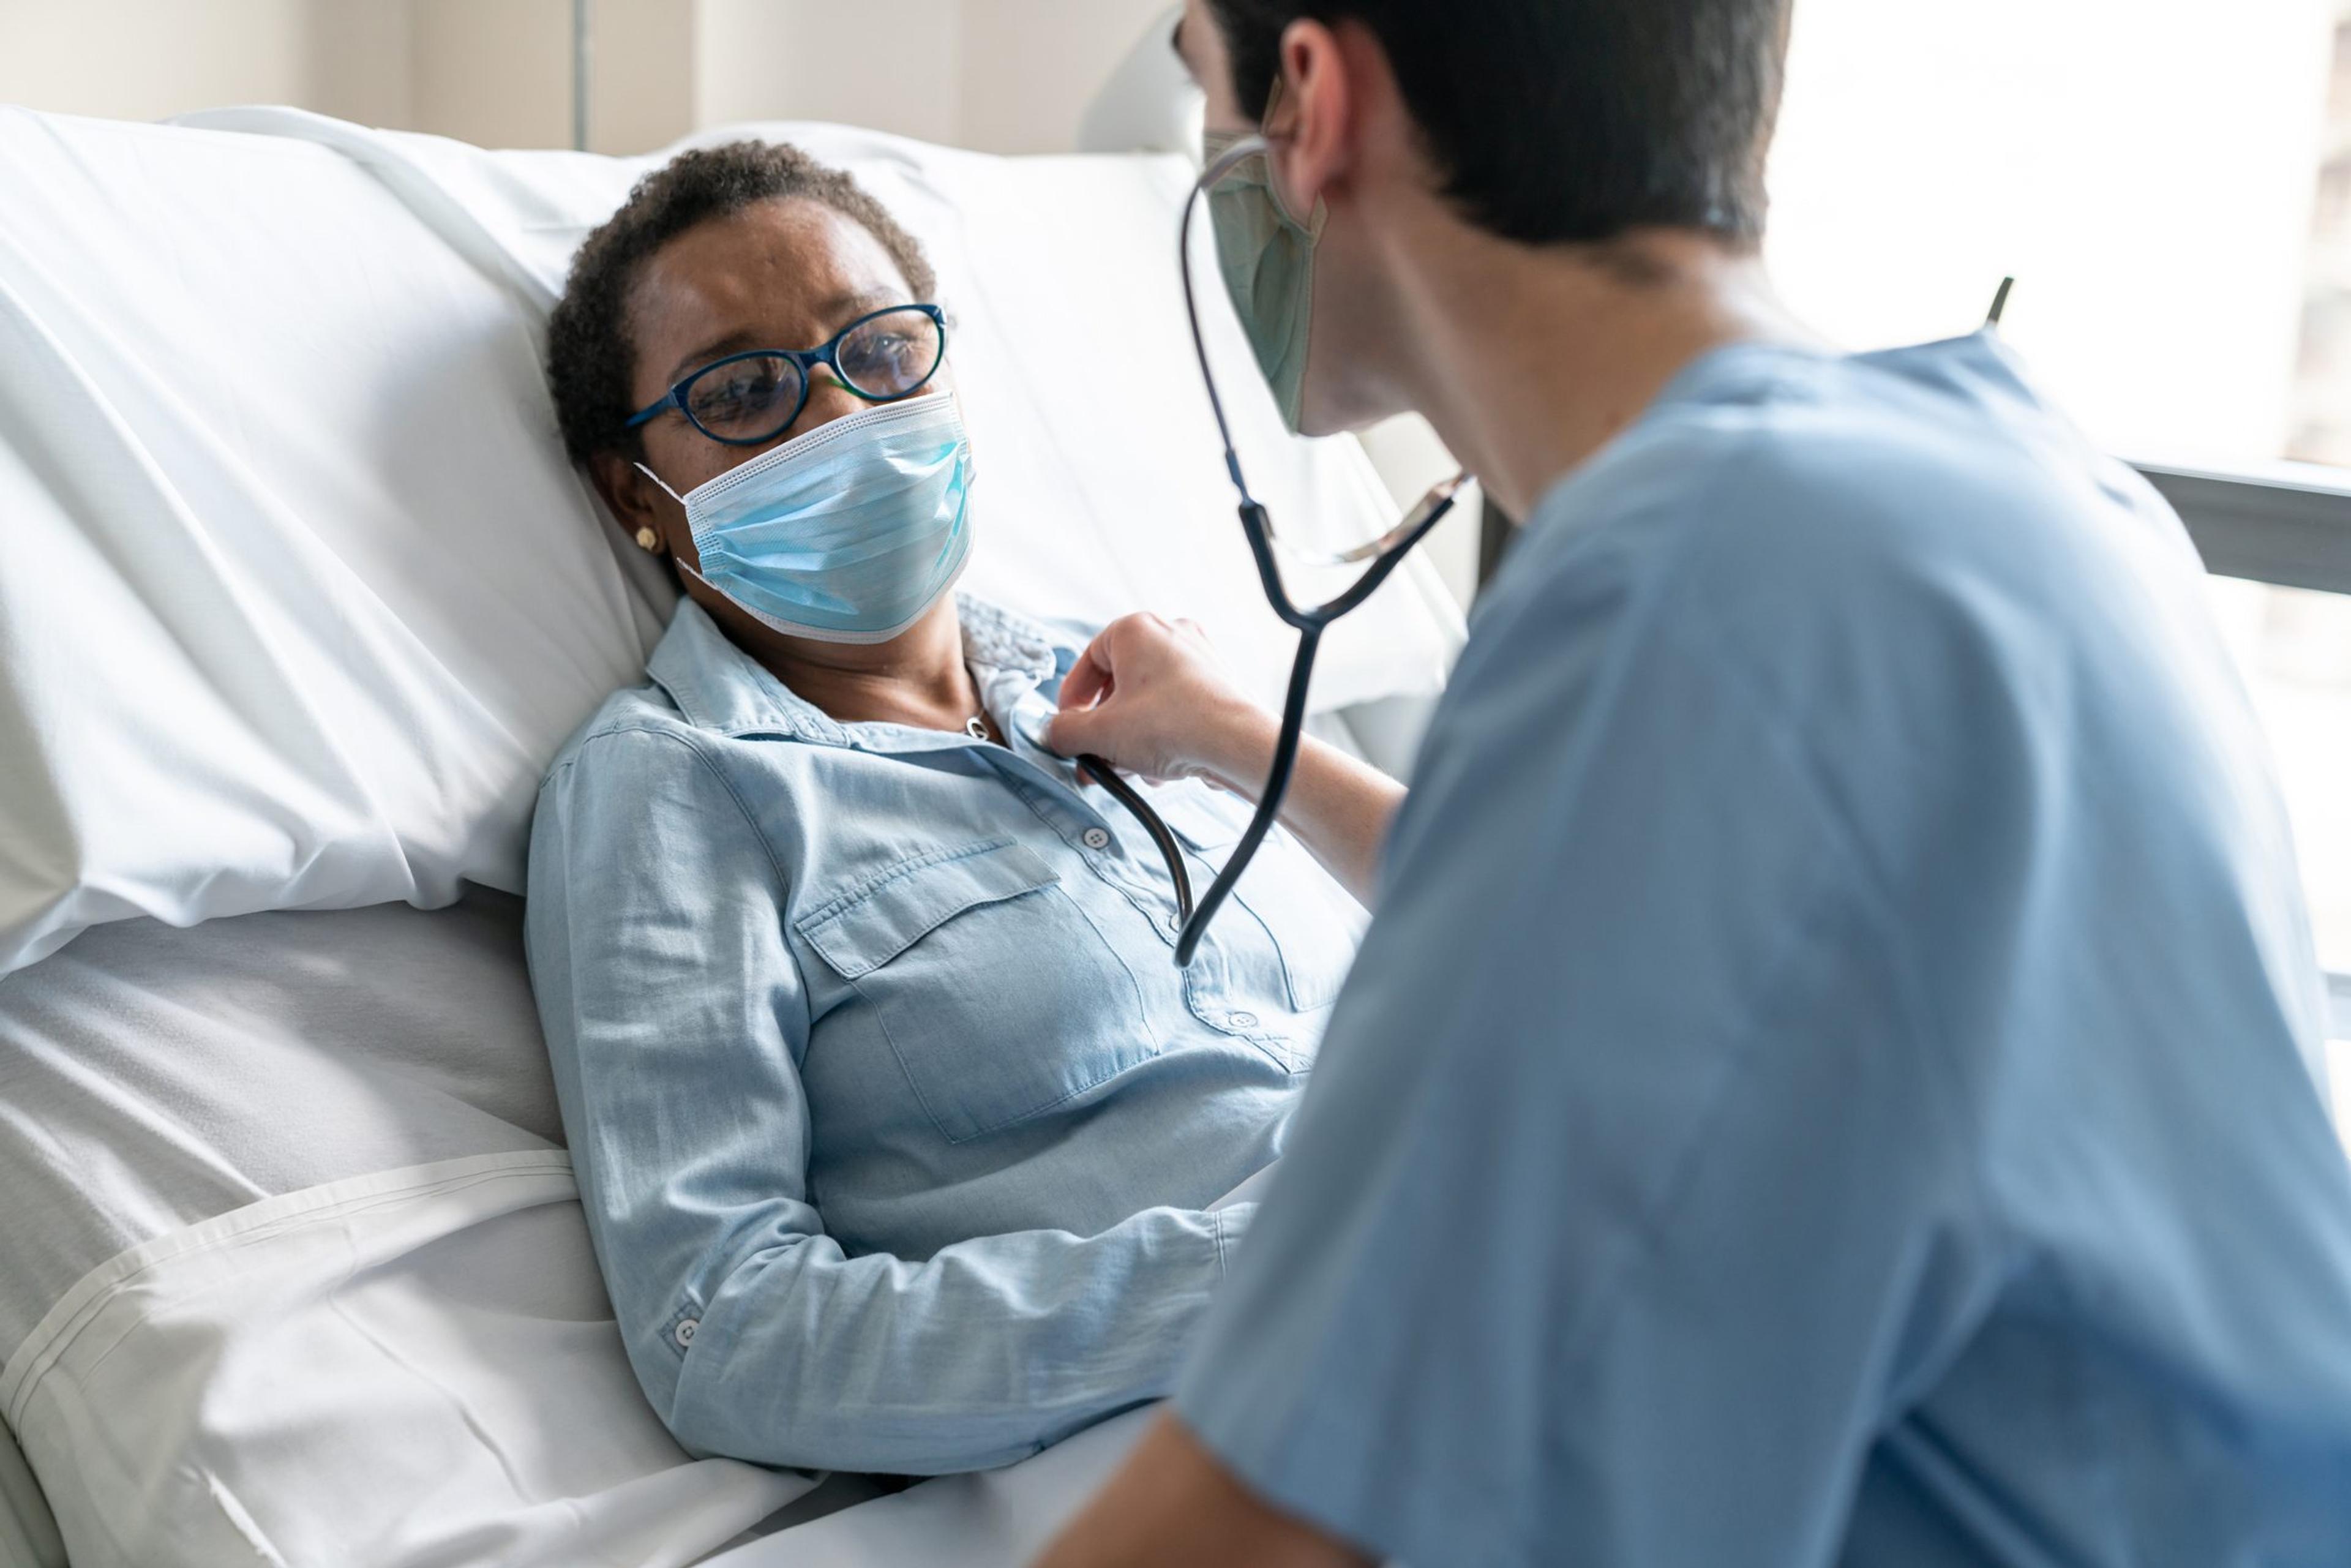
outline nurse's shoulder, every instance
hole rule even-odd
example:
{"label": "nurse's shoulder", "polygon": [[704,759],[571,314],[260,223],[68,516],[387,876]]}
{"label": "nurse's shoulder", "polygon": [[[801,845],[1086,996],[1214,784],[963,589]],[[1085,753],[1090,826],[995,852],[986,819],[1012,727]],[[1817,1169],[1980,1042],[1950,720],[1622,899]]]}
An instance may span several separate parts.
{"label": "nurse's shoulder", "polygon": [[1844,356],[1781,345],[1732,345],[1687,368],[1633,428],[1544,497],[1483,619],[1529,613],[1558,629],[1598,622],[1637,639],[1665,638],[1691,658],[1720,658],[1762,698],[1820,716],[1841,711],[1823,700],[1842,693],[1859,701],[1919,682],[2003,680],[2058,653],[2095,656],[2101,632],[2149,653],[2152,628],[2198,621],[2199,564],[2178,518],[2142,480],[2094,448],[2042,399],[1997,340],[1983,335],[1874,355]]}

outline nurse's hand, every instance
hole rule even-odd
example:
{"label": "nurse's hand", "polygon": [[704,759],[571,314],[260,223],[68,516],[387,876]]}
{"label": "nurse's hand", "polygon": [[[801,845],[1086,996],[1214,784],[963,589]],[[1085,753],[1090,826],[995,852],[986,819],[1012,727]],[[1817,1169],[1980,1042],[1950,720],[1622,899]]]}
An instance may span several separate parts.
{"label": "nurse's hand", "polygon": [[[1252,705],[1232,683],[1197,625],[1144,612],[1113,622],[1096,637],[1062,682],[1061,712],[1046,729],[1046,745],[1063,757],[1095,754],[1122,770],[1155,779],[1200,778],[1255,800],[1267,780],[1279,732],[1277,717]],[[1280,819],[1349,892],[1367,906],[1374,901],[1379,845],[1405,791],[1394,779],[1337,748],[1308,737],[1301,744]]]}
{"label": "nurse's hand", "polygon": [[1060,713],[1047,728],[1046,744],[1063,757],[1095,754],[1123,771],[1155,779],[1199,778],[1253,797],[1270,769],[1278,727],[1275,718],[1252,704],[1234,685],[1198,625],[1146,612],[1123,617],[1102,629],[1062,681]]}

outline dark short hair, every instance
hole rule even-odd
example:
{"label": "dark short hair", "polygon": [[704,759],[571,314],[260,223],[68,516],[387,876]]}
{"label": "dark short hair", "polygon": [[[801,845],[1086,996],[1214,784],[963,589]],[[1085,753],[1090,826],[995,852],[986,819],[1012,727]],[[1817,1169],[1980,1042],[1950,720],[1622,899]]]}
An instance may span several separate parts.
{"label": "dark short hair", "polygon": [[1227,46],[1238,102],[1252,116],[1262,113],[1279,70],[1279,38],[1294,19],[1363,23],[1381,43],[1446,193],[1470,222],[1498,235],[1527,244],[1607,242],[1637,226],[1667,226],[1705,231],[1745,247],[1761,240],[1765,220],[1764,163],[1782,86],[1791,0],[1207,0]]}
{"label": "dark short hair", "polygon": [[547,373],[565,447],[575,463],[603,451],[635,455],[643,451],[636,433],[629,430],[636,356],[627,314],[632,291],[643,264],[671,240],[703,223],[724,217],[763,201],[799,197],[825,204],[861,225],[887,250],[918,299],[929,300],[935,292],[935,277],[919,244],[851,176],[788,144],[745,141],[687,151],[636,183],[622,206],[582,242],[548,328]]}

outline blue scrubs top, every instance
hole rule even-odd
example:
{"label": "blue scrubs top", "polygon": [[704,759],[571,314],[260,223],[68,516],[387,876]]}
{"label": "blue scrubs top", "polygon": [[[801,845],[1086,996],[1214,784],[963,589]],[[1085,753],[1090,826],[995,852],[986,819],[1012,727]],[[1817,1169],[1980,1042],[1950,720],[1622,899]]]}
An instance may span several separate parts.
{"label": "blue scrubs top", "polygon": [[1548,494],[1481,611],[1387,848],[1381,902],[1273,1186],[1178,1388],[1189,1427],[1267,1499],[1365,1548],[1416,1564],[2330,1564],[2351,1563],[2351,1173],[2317,1093],[2322,991],[2267,748],[2202,598],[2198,559],[2168,507],[2037,399],[1997,342],[1984,337],[1857,358],[1748,344],[1696,361],[1627,434]]}

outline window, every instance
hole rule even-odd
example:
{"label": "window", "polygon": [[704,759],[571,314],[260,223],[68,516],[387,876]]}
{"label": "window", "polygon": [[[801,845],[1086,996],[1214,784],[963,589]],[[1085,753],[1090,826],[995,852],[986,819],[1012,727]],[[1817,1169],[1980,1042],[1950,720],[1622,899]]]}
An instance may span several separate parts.
{"label": "window", "polygon": [[2351,255],[2342,248],[2351,210],[2351,37],[2342,45],[2344,89],[2329,105],[2345,0],[1803,0],[1796,6],[1787,94],[1772,163],[1771,266],[1798,313],[1846,343],[1872,346],[1946,337],[1978,326],[2002,276],[2018,277],[2003,331],[2093,436],[2112,451],[2192,466],[2351,455],[2351,384],[2325,371],[2351,359]]}
{"label": "window", "polygon": [[2294,829],[2322,964],[2330,971],[2337,1118],[2351,1139],[2351,0],[1979,0],[1967,5],[1806,0],[1796,7],[1786,107],[1773,155],[1771,263],[1792,306],[1807,319],[1856,348],[1926,340],[1974,329],[2003,276],[2018,277],[2002,333],[2093,438],[2137,463],[2179,510],[2212,572],[2213,601],[2270,737]]}
{"label": "window", "polygon": [[2271,740],[2296,836],[2321,963],[2331,971],[2351,973],[2351,879],[2331,873],[2351,865],[2351,598],[2215,576],[2210,581],[2214,603]]}

